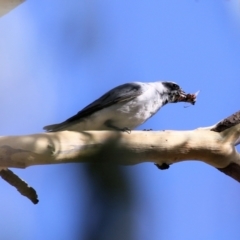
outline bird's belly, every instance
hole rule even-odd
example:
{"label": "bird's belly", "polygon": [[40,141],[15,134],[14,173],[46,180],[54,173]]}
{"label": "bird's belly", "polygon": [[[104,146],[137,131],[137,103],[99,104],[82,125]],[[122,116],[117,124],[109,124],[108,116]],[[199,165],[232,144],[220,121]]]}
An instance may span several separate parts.
{"label": "bird's belly", "polygon": [[159,109],[161,105],[159,102],[155,101],[146,101],[145,99],[137,98],[129,102],[121,103],[119,103],[111,106],[105,109],[99,111],[92,115],[92,120],[97,123],[94,125],[96,125],[100,122],[102,123],[98,126],[102,129],[109,129],[108,127],[104,126],[104,122],[110,120],[111,124],[119,128],[128,128],[133,129],[142,124],[148,119],[156,113]]}
{"label": "bird's belly", "polygon": [[[114,129],[108,126],[107,126],[106,122],[112,123],[110,124],[120,129],[126,128],[133,129],[142,124],[148,119],[156,113],[162,105],[162,104],[158,98],[152,99],[147,99],[140,96],[129,102],[124,102],[115,104],[100,110],[87,117],[79,122],[74,124],[73,129],[83,130],[110,130]],[[72,127],[68,127],[69,130]]]}

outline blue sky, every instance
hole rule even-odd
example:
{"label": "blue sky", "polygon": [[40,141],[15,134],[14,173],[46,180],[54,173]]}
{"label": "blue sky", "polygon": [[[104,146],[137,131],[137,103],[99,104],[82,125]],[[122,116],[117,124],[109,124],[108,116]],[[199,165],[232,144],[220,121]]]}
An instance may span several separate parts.
{"label": "blue sky", "polygon": [[[134,1],[78,1],[44,1],[27,1],[0,19],[0,109],[1,113],[0,126],[1,135],[17,135],[41,132],[43,126],[62,121],[71,116],[112,87],[127,82],[142,81],[170,80],[178,83],[187,92],[201,91],[196,105],[186,108],[184,103],[167,105],[161,111],[139,128],[186,130],[210,125],[239,110],[240,67],[240,2],[236,0],[218,0],[208,1],[202,0]],[[140,240],[150,239],[219,240],[240,238],[240,230],[238,226],[240,221],[240,184],[205,163],[190,161],[173,165],[166,171],[159,171],[150,163],[127,167],[126,170],[134,186],[135,201],[133,210],[135,237]],[[15,171],[38,191],[40,202],[35,206],[4,182],[0,181],[2,196],[0,200],[1,217],[0,222],[0,239],[20,239],[78,239],[76,233],[80,234],[84,232],[84,212],[89,186],[83,166],[76,167],[76,163],[51,166],[37,166]]]}

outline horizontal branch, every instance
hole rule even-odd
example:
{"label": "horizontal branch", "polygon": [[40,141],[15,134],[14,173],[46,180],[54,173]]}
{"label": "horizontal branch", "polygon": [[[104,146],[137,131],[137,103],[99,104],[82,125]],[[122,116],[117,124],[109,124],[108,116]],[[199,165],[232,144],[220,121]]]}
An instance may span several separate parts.
{"label": "horizontal branch", "polygon": [[218,168],[223,168],[234,162],[240,166],[240,159],[239,154],[236,150],[234,145],[240,134],[240,124],[235,126],[222,132],[218,132],[202,130],[182,131],[160,131],[156,132],[142,131],[132,131],[131,133],[112,131],[96,131],[78,132],[66,131],[50,133],[45,133],[23,136],[9,136],[0,138],[0,166],[5,167],[10,167],[23,168],[34,165],[79,162],[98,162],[107,161],[120,164],[125,164],[130,165],[145,162],[153,162],[159,164],[170,164],[187,160],[199,160]]}
{"label": "horizontal branch", "polygon": [[132,131],[131,133],[114,131],[99,131],[77,132],[68,131],[49,133],[45,133],[23,136],[10,136],[0,137],[0,176],[10,184],[14,186],[21,194],[27,197],[35,204],[39,201],[36,191],[7,168],[10,167],[23,168],[35,165],[64,163],[79,162],[104,162],[130,165],[145,162],[155,162],[159,168],[167,168],[169,164],[175,163],[188,160],[198,160],[207,163],[240,182],[240,155],[236,150],[235,146],[240,143],[240,111],[210,127],[188,131],[160,131],[156,132],[142,131]]}

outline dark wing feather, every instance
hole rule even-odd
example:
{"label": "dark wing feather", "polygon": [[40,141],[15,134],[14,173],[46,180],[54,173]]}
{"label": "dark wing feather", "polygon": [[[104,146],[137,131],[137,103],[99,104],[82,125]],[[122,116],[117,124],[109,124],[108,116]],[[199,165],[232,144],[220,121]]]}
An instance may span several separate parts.
{"label": "dark wing feather", "polygon": [[84,108],[75,115],[65,121],[66,122],[72,122],[84,117],[86,117],[92,114],[97,111],[110,106],[116,103],[127,101],[128,101],[135,98],[141,94],[142,90],[140,85],[136,83],[128,83],[121,85],[112,89],[96,100]]}
{"label": "dark wing feather", "polygon": [[114,88],[106,93],[101,97],[90,104],[80,111],[75,115],[63,122],[62,123],[45,126],[46,127],[42,128],[48,131],[57,131],[61,130],[64,126],[65,124],[73,122],[90,115],[97,111],[110,106],[116,103],[127,101],[133,99],[138,96],[142,93],[142,89],[140,85],[136,83],[127,83]]}

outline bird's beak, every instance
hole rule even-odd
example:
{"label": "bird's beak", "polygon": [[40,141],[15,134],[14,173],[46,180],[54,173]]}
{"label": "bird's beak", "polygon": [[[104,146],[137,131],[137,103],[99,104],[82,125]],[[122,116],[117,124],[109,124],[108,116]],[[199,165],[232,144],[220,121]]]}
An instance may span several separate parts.
{"label": "bird's beak", "polygon": [[197,93],[191,94],[187,94],[181,89],[179,90],[174,92],[172,96],[171,102],[175,102],[173,103],[180,102],[188,102],[194,105],[196,101],[197,95],[198,95],[200,91],[195,92]]}

